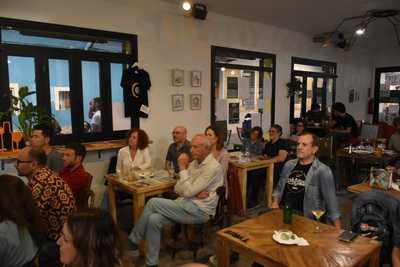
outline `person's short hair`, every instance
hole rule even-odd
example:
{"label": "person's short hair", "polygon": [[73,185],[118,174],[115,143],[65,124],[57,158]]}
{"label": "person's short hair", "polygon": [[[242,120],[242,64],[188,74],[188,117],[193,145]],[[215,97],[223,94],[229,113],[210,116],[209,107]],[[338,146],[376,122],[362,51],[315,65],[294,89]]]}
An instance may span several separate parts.
{"label": "person's short hair", "polygon": [[42,132],[43,136],[50,138],[52,137],[53,133],[53,132],[52,128],[47,125],[43,124],[38,124],[33,127],[33,130],[40,130]]}
{"label": "person's short hair", "polygon": [[305,125],[305,120],[301,118],[298,118],[296,121],[295,125],[296,127],[298,123],[303,123],[304,127]]}
{"label": "person's short hair", "polygon": [[41,165],[45,166],[47,163],[47,156],[44,150],[39,148],[37,149],[35,148],[34,150],[33,148],[29,150],[29,154],[30,160],[36,161],[37,162]]}
{"label": "person's short hair", "polygon": [[83,161],[86,155],[86,150],[85,146],[80,143],[76,142],[72,142],[68,144],[67,144],[65,148],[68,149],[74,150],[76,156],[81,156]]}
{"label": "person's short hair", "polygon": [[281,136],[283,131],[282,127],[278,124],[274,124],[270,127],[276,129],[280,134]]}
{"label": "person's short hair", "polygon": [[400,117],[395,117],[393,120],[393,124],[396,128],[396,126],[400,126]]}
{"label": "person's short hair", "polygon": [[319,146],[319,140],[317,136],[313,133],[309,132],[304,132],[298,135],[300,136],[298,137],[303,136],[311,136],[312,138],[312,146]]}
{"label": "person's short hair", "polygon": [[312,103],[311,108],[311,110],[319,110],[320,109],[320,105],[317,103]]}
{"label": "person's short hair", "polygon": [[208,130],[212,130],[217,138],[216,146],[217,150],[221,150],[224,146],[224,139],[222,131],[221,131],[214,126],[211,125],[206,128],[204,134],[205,132],[205,135]]}
{"label": "person's short hair", "polygon": [[251,129],[251,133],[256,132],[258,132],[257,138],[259,139],[263,139],[263,131],[261,127],[260,126],[256,126]]}
{"label": "person's short hair", "polygon": [[142,150],[148,147],[149,143],[149,138],[146,132],[143,130],[139,128],[133,128],[128,132],[126,140],[128,144],[129,142],[129,138],[130,138],[132,134],[136,132],[138,136],[138,142],[137,147],[141,150]]}
{"label": "person's short hair", "polygon": [[91,266],[131,266],[126,264],[128,260],[124,252],[124,247],[121,235],[121,233],[118,228],[109,212],[98,208],[92,208],[70,214],[66,221],[69,231],[72,237],[72,243],[77,252],[75,262],[77,262],[79,266],[88,266],[87,263]]}
{"label": "person's short hair", "polygon": [[333,104],[331,108],[333,108],[331,109],[337,111],[341,113],[345,113],[346,112],[346,108],[344,104],[340,102],[337,102]]}

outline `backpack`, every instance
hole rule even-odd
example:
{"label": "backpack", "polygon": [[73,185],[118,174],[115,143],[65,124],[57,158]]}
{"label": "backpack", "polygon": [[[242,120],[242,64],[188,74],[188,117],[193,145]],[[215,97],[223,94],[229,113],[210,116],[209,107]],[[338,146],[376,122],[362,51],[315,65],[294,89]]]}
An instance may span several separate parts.
{"label": "backpack", "polygon": [[354,201],[352,209],[352,217],[351,221],[352,225],[352,231],[379,241],[382,243],[381,256],[380,255],[381,264],[387,263],[388,258],[390,263],[390,257],[393,246],[392,235],[393,237],[393,230],[392,217],[390,209],[390,205],[386,205],[389,199],[384,199],[389,196],[382,192],[378,192],[384,195],[378,194],[381,197],[376,197],[377,192],[372,192],[376,190],[372,190],[371,194],[368,192],[362,194]]}

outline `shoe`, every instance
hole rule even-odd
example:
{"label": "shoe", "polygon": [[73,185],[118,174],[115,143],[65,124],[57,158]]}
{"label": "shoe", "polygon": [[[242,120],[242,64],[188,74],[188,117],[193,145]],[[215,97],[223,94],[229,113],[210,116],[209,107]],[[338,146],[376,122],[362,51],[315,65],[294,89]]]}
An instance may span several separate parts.
{"label": "shoe", "polygon": [[140,253],[139,254],[139,249],[138,245],[134,243],[129,239],[128,240],[128,246],[127,255],[131,257],[139,257]]}

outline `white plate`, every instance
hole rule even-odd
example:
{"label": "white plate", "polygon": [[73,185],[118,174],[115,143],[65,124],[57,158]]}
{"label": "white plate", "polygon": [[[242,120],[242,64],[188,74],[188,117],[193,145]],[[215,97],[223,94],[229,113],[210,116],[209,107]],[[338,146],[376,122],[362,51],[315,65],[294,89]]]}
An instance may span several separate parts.
{"label": "white plate", "polygon": [[[297,235],[296,235],[289,231],[275,231],[272,237],[274,241],[275,241],[280,244],[289,245],[295,245],[298,243],[298,239]],[[289,239],[282,239],[282,234],[286,234],[291,235],[295,238],[294,239],[289,237]]]}
{"label": "white plate", "polygon": [[154,173],[149,171],[141,171],[143,172],[139,172],[138,175],[138,176],[143,178],[146,177],[153,177],[154,175]]}

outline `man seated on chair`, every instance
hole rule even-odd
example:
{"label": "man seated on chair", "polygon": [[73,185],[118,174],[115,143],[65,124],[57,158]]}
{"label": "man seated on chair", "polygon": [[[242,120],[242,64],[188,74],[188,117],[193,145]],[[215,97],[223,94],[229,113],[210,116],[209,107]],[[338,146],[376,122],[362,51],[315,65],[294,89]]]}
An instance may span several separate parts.
{"label": "man seated on chair", "polygon": [[90,176],[85,170],[82,164],[86,154],[86,148],[82,144],[75,142],[70,143],[65,147],[63,159],[64,163],[64,168],[60,171],[59,175],[69,186],[72,191],[76,200],[79,194],[89,188],[89,180]]}
{"label": "man seated on chair", "polygon": [[297,213],[302,214],[307,217],[313,218],[312,210],[326,210],[330,220],[339,230],[341,227],[340,214],[336,197],[334,177],[329,167],[321,162],[315,157],[318,150],[318,142],[317,138],[314,134],[305,132],[299,136],[297,148],[297,159],[287,161],[282,170],[279,181],[273,193],[273,201],[271,208],[278,209],[280,204],[288,204]]}
{"label": "man seated on chair", "polygon": [[183,126],[177,126],[172,130],[173,143],[170,144],[166,157],[165,163],[165,167],[168,171],[171,167],[174,169],[175,173],[179,173],[179,168],[177,160],[180,155],[180,154],[185,153],[189,155],[189,157],[191,153],[190,150],[190,141],[187,140],[187,129]]}
{"label": "man seated on chair", "polygon": [[51,136],[53,135],[53,131],[48,125],[39,124],[35,126],[34,125],[30,142],[30,146],[34,149],[42,149],[46,153],[47,161],[46,166],[50,169],[55,172],[59,172],[63,167],[62,153],[59,152],[50,146],[51,140]]}
{"label": "man seated on chair", "polygon": [[129,236],[129,244],[132,256],[136,251],[141,240],[146,240],[147,247],[146,256],[146,266],[158,266],[160,245],[161,232],[163,225],[176,223],[189,224],[198,224],[207,222],[215,213],[218,201],[217,188],[223,185],[223,172],[221,166],[211,153],[211,144],[208,138],[204,135],[199,134],[192,139],[191,146],[191,151],[193,160],[190,164],[188,154],[181,154],[178,159],[179,171],[179,178],[175,186],[175,192],[181,196],[175,200],[157,198],[153,198],[148,201],[140,218]]}

